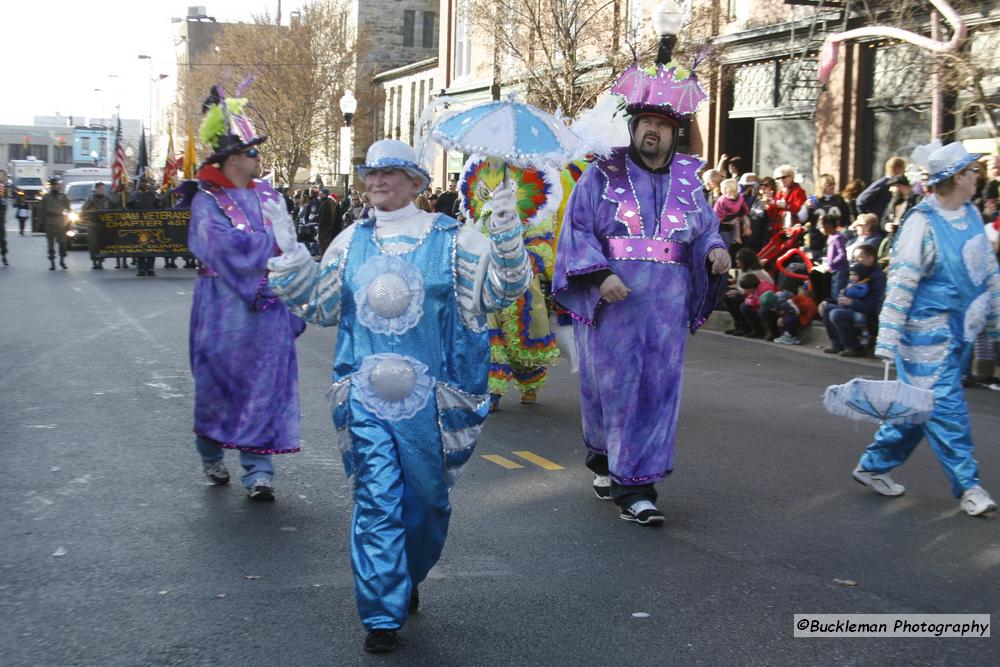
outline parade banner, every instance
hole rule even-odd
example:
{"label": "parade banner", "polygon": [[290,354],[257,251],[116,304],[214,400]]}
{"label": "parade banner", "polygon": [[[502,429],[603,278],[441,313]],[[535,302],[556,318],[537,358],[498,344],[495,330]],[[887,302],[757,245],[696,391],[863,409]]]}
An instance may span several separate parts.
{"label": "parade banner", "polygon": [[188,226],[190,215],[190,209],[165,209],[136,211],[121,210],[92,212],[90,233],[95,234],[97,255],[101,257],[115,257],[126,256],[143,257],[183,255],[190,252],[187,246]]}

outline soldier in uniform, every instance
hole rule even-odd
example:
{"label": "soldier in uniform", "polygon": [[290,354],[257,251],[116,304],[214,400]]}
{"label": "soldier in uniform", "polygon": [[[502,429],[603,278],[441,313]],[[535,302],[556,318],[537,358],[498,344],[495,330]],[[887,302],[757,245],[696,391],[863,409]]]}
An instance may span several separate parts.
{"label": "soldier in uniform", "polygon": [[54,177],[49,180],[50,190],[42,198],[39,207],[46,236],[48,257],[50,261],[49,271],[55,271],[55,246],[58,245],[59,255],[59,263],[62,269],[68,268],[65,262],[66,252],[66,233],[68,221],[67,214],[71,209],[69,200],[61,190],[62,182]]}
{"label": "soldier in uniform", "polygon": [[[127,208],[131,210],[154,210],[160,208],[159,201],[156,193],[151,189],[147,180],[143,178],[139,184],[139,190],[133,194],[132,198],[128,201]],[[154,268],[155,257],[139,257],[137,260],[137,276],[142,277],[144,276],[151,277],[155,276]]]}
{"label": "soldier in uniform", "polygon": [[[81,213],[88,214],[108,210],[115,208],[113,201],[104,194],[105,187],[103,182],[97,182],[94,187],[91,195],[82,206]],[[88,216],[88,246],[92,263],[92,270],[103,270],[103,260],[96,255],[98,246],[96,216]]]}

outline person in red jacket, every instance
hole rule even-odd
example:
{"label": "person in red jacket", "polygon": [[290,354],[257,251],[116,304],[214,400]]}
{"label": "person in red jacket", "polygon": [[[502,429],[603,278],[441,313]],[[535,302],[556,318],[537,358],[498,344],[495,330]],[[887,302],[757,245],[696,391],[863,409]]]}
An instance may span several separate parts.
{"label": "person in red jacket", "polygon": [[805,205],[807,200],[807,195],[805,191],[795,180],[795,169],[791,165],[785,164],[775,169],[775,179],[778,183],[779,187],[775,197],[775,204],[786,214],[784,227],[790,227],[801,224],[804,220],[801,216],[806,213]]}

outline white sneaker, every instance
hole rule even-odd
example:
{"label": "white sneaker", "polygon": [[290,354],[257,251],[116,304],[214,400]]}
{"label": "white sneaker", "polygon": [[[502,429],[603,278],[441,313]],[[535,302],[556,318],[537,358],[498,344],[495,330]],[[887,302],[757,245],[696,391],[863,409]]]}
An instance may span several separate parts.
{"label": "white sneaker", "polygon": [[997,510],[997,505],[981,486],[977,485],[965,490],[960,499],[960,508],[971,516],[978,516]]}
{"label": "white sneaker", "polygon": [[905,491],[905,487],[894,482],[890,476],[886,473],[876,473],[863,470],[859,465],[852,473],[853,478],[860,483],[871,488],[881,495],[890,496],[897,496],[902,495]]}
{"label": "white sneaker", "polygon": [[211,462],[203,461],[203,471],[206,476],[210,480],[217,485],[224,485],[229,483],[230,477],[224,462],[220,459],[219,461]]}
{"label": "white sneaker", "polygon": [[609,476],[605,475],[596,475],[595,473],[593,484],[594,491],[598,498],[602,500],[609,501],[612,499],[611,486],[611,480]]}

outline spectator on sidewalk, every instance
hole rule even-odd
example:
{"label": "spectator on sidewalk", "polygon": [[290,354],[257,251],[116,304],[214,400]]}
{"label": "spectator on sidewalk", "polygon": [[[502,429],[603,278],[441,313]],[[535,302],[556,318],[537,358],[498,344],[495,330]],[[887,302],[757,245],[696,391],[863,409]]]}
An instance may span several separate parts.
{"label": "spectator on sidewalk", "polygon": [[880,244],[884,237],[879,220],[873,213],[862,213],[850,226],[850,232],[847,247],[848,253],[852,255],[855,249],[862,245],[868,245],[875,249],[877,258],[877,252]]}
{"label": "spectator on sidewalk", "polygon": [[720,224],[719,231],[728,250],[732,253],[734,244],[742,244],[743,234],[750,235],[749,208],[740,193],[738,181],[734,179],[726,179],[720,184],[721,195],[716,201],[713,208]]}
{"label": "spectator on sidewalk", "polygon": [[737,286],[730,289],[724,294],[724,303],[727,310],[733,318],[734,327],[725,331],[725,335],[746,336],[752,332],[752,326],[741,313],[740,308],[746,297],[738,287],[738,281],[744,275],[755,275],[762,282],[772,282],[771,276],[762,267],[756,254],[752,249],[745,247],[736,252],[735,263],[737,270]]}
{"label": "spectator on sidewalk", "polygon": [[765,338],[764,323],[761,316],[762,300],[767,301],[763,296],[768,293],[772,294],[771,301],[776,288],[772,282],[762,280],[755,274],[747,273],[740,278],[739,285],[745,299],[739,309],[743,319],[750,325],[750,333],[744,334],[748,338],[760,339]]}
{"label": "spectator on sidewalk", "polygon": [[806,191],[795,181],[795,168],[787,163],[775,169],[774,176],[780,187],[775,196],[775,205],[784,213],[783,227],[787,228],[802,224],[807,219],[805,206],[807,199]]}
{"label": "spectator on sidewalk", "polygon": [[750,207],[751,241],[749,245],[759,252],[767,243],[771,236],[781,230],[783,226],[783,210],[775,204],[776,182],[772,177],[765,177],[760,180],[756,189],[757,195],[754,202]]}
{"label": "spectator on sidewalk", "polygon": [[875,181],[857,197],[857,208],[860,213],[872,213],[880,220],[892,198],[890,190],[890,182],[894,177],[905,174],[906,161],[900,156],[892,156],[885,162],[885,176]]}
{"label": "spectator on sidewalk", "polygon": [[800,336],[801,328],[809,325],[815,317],[817,312],[816,304],[811,297],[801,291],[796,294],[784,290],[777,293],[774,311],[778,318],[777,325],[783,331],[782,335],[776,338],[774,342],[782,344],[798,345],[802,342]]}
{"label": "spectator on sidewalk", "polygon": [[[831,344],[824,352],[849,357],[859,357],[865,355],[858,325],[860,321],[865,322],[870,335],[874,333],[874,326],[885,292],[886,277],[881,268],[877,266],[875,252],[871,246],[864,245],[855,250],[860,259],[850,267],[867,280],[868,289],[855,291],[860,296],[850,297],[846,293],[839,296],[835,304],[824,303],[821,312]],[[857,318],[858,313],[863,319]]]}

